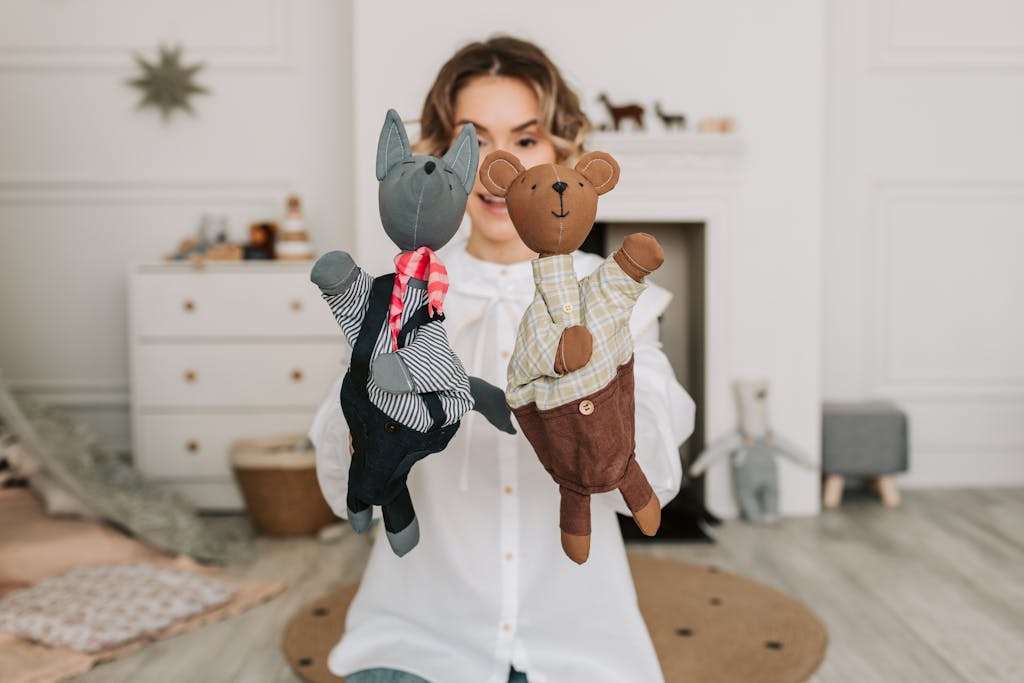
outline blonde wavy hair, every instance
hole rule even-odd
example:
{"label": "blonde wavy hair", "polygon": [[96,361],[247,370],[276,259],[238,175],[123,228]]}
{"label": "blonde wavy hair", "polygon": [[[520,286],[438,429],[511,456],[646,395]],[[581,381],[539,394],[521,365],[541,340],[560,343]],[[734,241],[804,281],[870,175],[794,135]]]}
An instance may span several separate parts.
{"label": "blonde wavy hair", "polygon": [[540,48],[533,43],[505,35],[497,35],[482,41],[473,42],[462,47],[442,67],[425,100],[420,121],[420,138],[415,147],[418,153],[440,156],[449,148],[455,134],[454,108],[457,95],[470,81],[482,76],[499,76],[519,79],[536,93],[540,106],[538,125],[554,146],[558,163],[573,162],[584,153],[583,139],[592,126],[580,106],[579,97],[567,84],[557,68]]}

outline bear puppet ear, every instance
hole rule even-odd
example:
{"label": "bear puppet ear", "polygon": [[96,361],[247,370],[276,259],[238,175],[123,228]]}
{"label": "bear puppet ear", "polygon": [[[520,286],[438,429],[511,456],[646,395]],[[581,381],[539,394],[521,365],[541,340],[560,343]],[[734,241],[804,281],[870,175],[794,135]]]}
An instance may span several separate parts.
{"label": "bear puppet ear", "polygon": [[482,183],[489,192],[498,197],[505,197],[513,181],[526,170],[516,156],[504,150],[496,150],[486,157],[480,167],[479,175]]}
{"label": "bear puppet ear", "polygon": [[594,151],[584,155],[575,166],[575,170],[585,177],[593,186],[599,196],[614,188],[619,178],[620,170],[619,165],[611,155],[600,151]]}

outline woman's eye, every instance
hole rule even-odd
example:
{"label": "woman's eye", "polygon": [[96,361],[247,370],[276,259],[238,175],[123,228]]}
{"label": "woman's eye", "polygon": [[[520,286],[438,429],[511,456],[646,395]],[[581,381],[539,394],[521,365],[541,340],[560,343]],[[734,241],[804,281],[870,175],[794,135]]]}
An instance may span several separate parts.
{"label": "woman's eye", "polygon": [[536,140],[532,138],[523,138],[518,141],[517,144],[522,147],[531,147],[536,144]]}

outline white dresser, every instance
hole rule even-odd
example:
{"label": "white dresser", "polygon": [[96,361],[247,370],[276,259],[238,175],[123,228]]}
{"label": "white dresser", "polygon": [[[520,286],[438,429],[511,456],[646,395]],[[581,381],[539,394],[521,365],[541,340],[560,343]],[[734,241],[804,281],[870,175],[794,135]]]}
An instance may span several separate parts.
{"label": "white dresser", "polygon": [[236,262],[206,265],[201,271],[185,264],[137,265],[129,272],[129,326],[131,358],[132,433],[134,460],[144,475],[181,491],[204,509],[238,509],[243,506],[228,461],[228,447],[234,439],[306,432],[318,405],[349,354],[348,345],[317,288],[307,279],[312,263]]}

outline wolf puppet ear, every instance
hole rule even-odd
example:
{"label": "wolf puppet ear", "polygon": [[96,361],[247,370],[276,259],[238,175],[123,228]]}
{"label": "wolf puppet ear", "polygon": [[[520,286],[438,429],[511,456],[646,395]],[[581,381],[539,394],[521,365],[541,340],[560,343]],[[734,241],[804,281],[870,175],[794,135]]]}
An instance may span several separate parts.
{"label": "wolf puppet ear", "polygon": [[384,124],[378,143],[376,163],[376,176],[378,181],[382,181],[393,166],[402,161],[412,157],[411,148],[405,128],[397,112],[393,109],[389,109],[386,115]]}
{"label": "wolf puppet ear", "polygon": [[487,190],[496,197],[505,197],[515,178],[525,171],[524,167],[516,156],[504,150],[495,150],[485,158],[480,169],[480,179]]}
{"label": "wolf puppet ear", "polygon": [[467,194],[470,193],[474,184],[479,160],[479,145],[473,124],[467,123],[462,128],[454,143],[443,158],[444,165],[455,174],[464,188]]}

